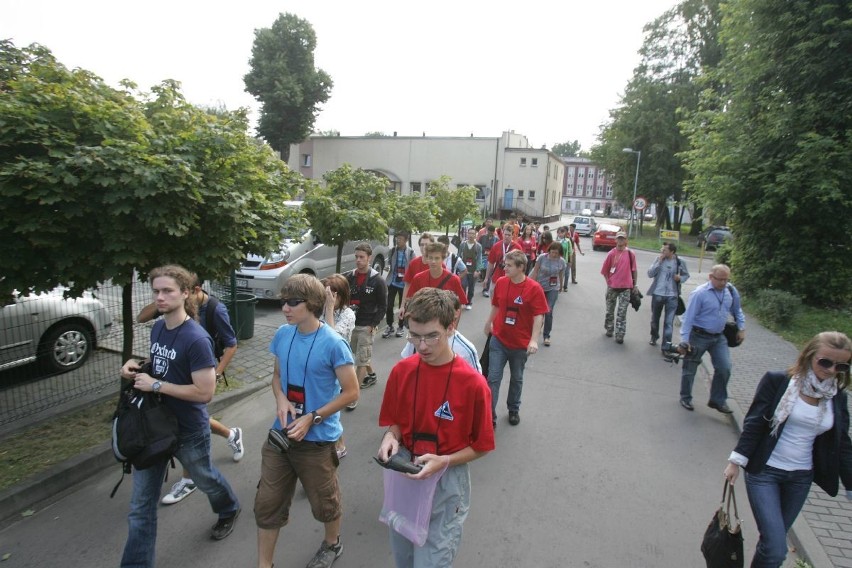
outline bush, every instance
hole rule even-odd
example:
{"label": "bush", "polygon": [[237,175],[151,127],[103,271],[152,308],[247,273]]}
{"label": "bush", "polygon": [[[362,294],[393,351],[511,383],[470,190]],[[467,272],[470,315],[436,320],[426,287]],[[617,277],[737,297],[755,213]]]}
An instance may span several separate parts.
{"label": "bush", "polygon": [[733,248],[730,242],[726,242],[717,247],[715,255],[715,264],[724,264],[730,267],[731,265],[731,255],[733,251]]}
{"label": "bush", "polygon": [[763,289],[756,292],[753,303],[753,311],[759,318],[779,326],[785,326],[792,322],[799,310],[802,303],[801,298],[783,290],[771,289]]}

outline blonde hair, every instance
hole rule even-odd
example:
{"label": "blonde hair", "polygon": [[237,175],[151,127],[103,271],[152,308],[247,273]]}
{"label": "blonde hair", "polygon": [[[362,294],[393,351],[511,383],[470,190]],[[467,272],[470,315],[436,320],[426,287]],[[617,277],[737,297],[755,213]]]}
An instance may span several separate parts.
{"label": "blonde hair", "polygon": [[[792,376],[803,376],[811,369],[813,361],[819,349],[823,347],[845,351],[852,352],[852,342],[845,334],[835,331],[826,331],[818,334],[811,339],[804,347],[800,353],[795,364],[788,369],[788,374]],[[836,376],[838,385],[838,389],[845,389],[849,384],[849,373],[842,373],[838,372]]]}

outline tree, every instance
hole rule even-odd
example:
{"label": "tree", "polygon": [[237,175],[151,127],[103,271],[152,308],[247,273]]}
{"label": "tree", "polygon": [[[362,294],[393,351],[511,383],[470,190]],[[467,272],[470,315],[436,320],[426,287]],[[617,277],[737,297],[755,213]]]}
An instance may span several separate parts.
{"label": "tree", "polygon": [[[73,295],[107,280],[126,287],[126,299],[137,270],[144,276],[148,269],[167,262],[179,263],[213,277],[228,274],[248,252],[264,253],[278,245],[278,230],[287,214],[284,202],[303,181],[276,158],[271,149],[247,135],[248,123],[245,112],[207,112],[189,105],[171,80],[155,87],[150,95],[137,93],[130,82],[117,91],[86,70],[68,70],[44,47],[17,48],[8,41],[0,43],[0,216],[1,267],[0,297],[9,297],[13,290],[42,292],[61,284],[70,286]],[[124,302],[125,325],[132,323],[131,304]],[[125,328],[125,350],[129,350],[129,326]]]}
{"label": "tree", "polygon": [[340,135],[340,131],[331,129],[331,130],[318,131],[314,133],[315,136],[326,137],[339,137]]}
{"label": "tree", "polygon": [[387,220],[393,208],[394,199],[389,197],[387,179],[361,169],[353,169],[350,164],[345,164],[337,169],[328,172],[324,175],[325,187],[314,186],[307,191],[304,204],[305,214],[312,228],[313,234],[326,244],[337,247],[337,258],[336,271],[341,271],[343,246],[347,241],[360,240],[378,240],[387,237],[388,227]]}
{"label": "tree", "polygon": [[434,227],[436,222],[435,213],[435,201],[419,194],[412,194],[400,196],[393,194],[395,198],[392,209],[387,220],[389,228],[393,229],[395,233],[404,232],[411,234],[423,231]]}
{"label": "tree", "polygon": [[364,134],[365,137],[387,137],[387,134],[384,133],[380,131],[372,131]]}
{"label": "tree", "polygon": [[581,144],[576,139],[571,142],[558,143],[553,145],[551,151],[558,156],[563,157],[576,157],[580,155],[581,149]]}
{"label": "tree", "polygon": [[442,176],[437,180],[430,182],[428,192],[437,206],[436,217],[440,226],[445,228],[445,234],[449,234],[449,227],[460,224],[465,217],[478,214],[479,210],[475,200],[477,192],[476,188],[472,186],[467,186],[450,189],[449,185],[451,177],[447,176]]}
{"label": "tree", "polygon": [[280,152],[284,161],[288,161],[290,145],[304,140],[311,133],[320,105],[328,100],[333,83],[329,75],[314,66],[314,51],[316,47],[316,35],[310,23],[292,14],[280,14],[271,28],[256,29],[250,62],[251,71],[244,77],[247,92],[253,95],[261,104],[258,132],[276,151]]}
{"label": "tree", "polygon": [[772,288],[788,291],[817,306],[848,306],[852,296],[852,266],[848,263],[852,215],[852,137],[852,67],[848,1],[828,0],[780,3],[769,0],[744,0],[725,5],[722,23],[724,56],[703,95],[701,112],[685,124],[692,147],[686,155],[696,194],[712,209],[728,217],[735,233],[731,262],[736,283],[746,291]]}

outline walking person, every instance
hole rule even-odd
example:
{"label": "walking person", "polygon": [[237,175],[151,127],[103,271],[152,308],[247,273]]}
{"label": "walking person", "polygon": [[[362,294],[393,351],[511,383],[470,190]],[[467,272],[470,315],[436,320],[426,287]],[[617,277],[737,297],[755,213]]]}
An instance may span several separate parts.
{"label": "walking person", "polygon": [[570,260],[571,280],[572,284],[577,284],[576,271],[576,254],[578,251],[582,257],[586,254],[582,250],[580,242],[580,235],[576,232],[576,223],[572,223],[568,226],[567,237],[572,241],[572,251]]}
{"label": "walking person", "polygon": [[657,345],[657,341],[660,337],[659,324],[661,315],[665,309],[661,349],[664,358],[671,360],[671,356],[666,350],[671,344],[674,320],[682,285],[690,277],[686,264],[676,254],[677,246],[671,242],[662,244],[660,255],[656,258],[647,272],[648,277],[654,279],[647,293],[652,298],[651,311],[650,345]]}
{"label": "walking person", "polygon": [[607,337],[615,336],[616,343],[623,344],[626,332],[626,319],[631,293],[635,288],[638,292],[637,283],[637,268],[635,254],[627,248],[627,240],[626,233],[619,231],[616,236],[616,247],[609,252],[601,268],[601,272],[607,284],[606,299],[605,331]]}
{"label": "walking person", "polygon": [[758,385],[753,401],[743,422],[742,433],[724,471],[724,476],[733,486],[741,467],[745,470],[745,485],[759,534],[759,538],[751,565],[755,568],[778,568],[783,564],[787,553],[786,534],[800,512],[814,482],[832,497],[837,496],[840,479],[846,489],[846,500],[852,500],[852,442],[848,433],[850,420],[846,394],[852,357],[852,341],[840,332],[831,331],[818,334],[807,343],[794,365],[785,372],[767,372]]}
{"label": "walking person", "polygon": [[544,291],[548,306],[548,312],[544,315],[543,344],[548,347],[552,344],[550,339],[553,321],[553,311],[563,284],[567,264],[562,256],[562,247],[561,243],[552,242],[549,250],[546,254],[542,254],[537,258],[535,266],[530,275],[531,279],[537,281]]}
{"label": "walking person", "polygon": [[738,328],[737,338],[740,343],[745,339],[745,320],[738,291],[730,282],[730,268],[723,264],[713,266],[709,275],[709,281],[696,288],[690,295],[681,325],[681,343],[677,349],[682,355],[686,355],[683,364],[680,393],[680,405],[688,411],[694,410],[692,403],[692,391],[695,374],[705,352],[709,352],[714,370],[708,406],[724,414],[733,413],[727,405],[727,386],[732,368],[728,342],[723,332],[729,313],[734,319]]}
{"label": "walking person", "polygon": [[[403,317],[406,300],[410,295],[409,291],[411,283],[416,275],[428,269],[426,263],[425,254],[426,246],[436,241],[434,236],[427,232],[423,232],[419,237],[418,242],[420,255],[413,258],[410,262],[406,270],[404,278],[405,285],[403,291],[402,307],[400,313],[399,318],[404,319]],[[406,334],[404,328],[400,327],[396,331],[396,337],[402,337]],[[388,338],[393,332],[393,330],[386,329],[382,336],[384,338]]]}
{"label": "walking person", "polygon": [[[451,291],[458,297],[461,304],[466,304],[468,300],[461,284],[460,278],[448,270],[445,263],[448,254],[446,244],[439,242],[428,244],[425,250],[425,260],[429,269],[418,274],[412,281],[408,291],[409,296],[405,297],[407,303],[419,289],[430,287]],[[403,318],[407,312],[406,307]]]}
{"label": "walking person", "polygon": [[538,243],[537,242],[537,237],[535,234],[535,227],[533,223],[529,223],[523,228],[519,243],[524,253],[527,257],[527,269],[528,275],[535,263]]}
{"label": "walking person", "polygon": [[[505,223],[503,230],[503,240],[493,246],[490,251],[488,261],[488,267],[486,275],[486,283],[495,284],[499,278],[505,274],[504,267],[504,258],[510,251],[515,250],[523,252],[521,246],[514,238],[514,226],[510,223]],[[482,293],[485,297],[489,297],[489,291],[485,285]]]}
{"label": "walking person", "polygon": [[339,462],[335,450],[335,442],[341,435],[340,410],[358,398],[359,390],[351,351],[343,338],[319,319],[327,302],[328,292],[316,277],[304,273],[289,277],[281,290],[282,309],[287,323],[277,330],[270,344],[270,351],[274,357],[272,388],[276,414],[270,435],[261,452],[261,472],[254,503],[259,568],[271,568],[280,529],[288,523],[297,480],[304,486],[314,519],[323,524],[323,541],[307,568],[329,568],[342,553],[340,534],[342,513],[341,496],[337,473]]}
{"label": "walking person", "polygon": [[492,308],[484,328],[484,333],[492,336],[489,345],[489,363],[488,382],[492,396],[492,422],[496,427],[496,407],[505,366],[509,363],[510,377],[507,404],[509,425],[515,426],[520,423],[520,409],[525,365],[528,357],[538,352],[538,338],[549,306],[539,283],[525,276],[526,257],[521,250],[511,250],[505,256],[505,277],[501,277],[495,284],[494,293],[491,299]]}
{"label": "walking person", "polygon": [[[501,240],[495,228],[489,224],[487,227],[480,231],[477,239],[482,248],[482,260],[479,268],[483,285],[483,296],[488,297],[491,281],[487,278],[488,264],[491,248]],[[485,231],[484,235],[481,231]]]}
{"label": "walking person", "polygon": [[[228,482],[212,463],[210,456],[210,431],[207,404],[213,397],[216,384],[216,364],[211,336],[193,319],[196,307],[191,297],[195,278],[184,268],[174,264],[153,269],[148,275],[157,310],[163,316],[152,326],[150,351],[152,375],[140,371],[140,362],[134,359],[128,360],[121,369],[122,378],[133,381],[136,390],[158,393],[177,417],[179,426],[178,446],[175,455],[188,471],[197,487],[207,495],[211,508],[219,516],[211,532],[212,539],[221,540],[230,535],[241,510],[239,501]],[[168,461],[142,470],[134,469],[132,473],[133,486],[128,517],[128,535],[121,561],[123,567],[154,567],[157,530],[157,507]]]}
{"label": "walking person", "polygon": [[567,227],[560,227],[557,231],[557,242],[561,243],[562,251],[562,256],[566,263],[565,271],[561,288],[561,292],[567,292],[567,285],[570,278],[570,273],[571,265],[574,254],[574,245],[572,240],[568,236],[568,231]]}
{"label": "walking person", "polygon": [[397,328],[399,335],[403,333],[402,307],[404,303],[405,273],[414,258],[414,250],[406,244],[409,237],[408,233],[399,232],[394,236],[395,246],[389,253],[389,269],[386,279],[388,293],[386,313],[386,328],[381,337],[386,338],[394,333],[394,303],[398,304]]}
{"label": "walking person", "polygon": [[462,284],[468,299],[468,303],[464,307],[465,310],[471,310],[474,298],[476,281],[478,277],[482,259],[482,247],[480,243],[476,242],[476,235],[477,233],[475,229],[468,229],[467,234],[467,240],[462,243],[459,249],[459,255],[467,269],[466,277],[462,280]]}

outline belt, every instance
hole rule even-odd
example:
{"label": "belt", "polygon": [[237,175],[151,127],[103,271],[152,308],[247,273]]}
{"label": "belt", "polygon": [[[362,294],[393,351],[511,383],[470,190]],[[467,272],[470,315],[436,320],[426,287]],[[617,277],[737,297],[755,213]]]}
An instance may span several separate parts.
{"label": "belt", "polygon": [[700,327],[694,326],[693,325],[692,331],[704,335],[714,337],[719,336],[723,333],[722,332],[714,333]]}

